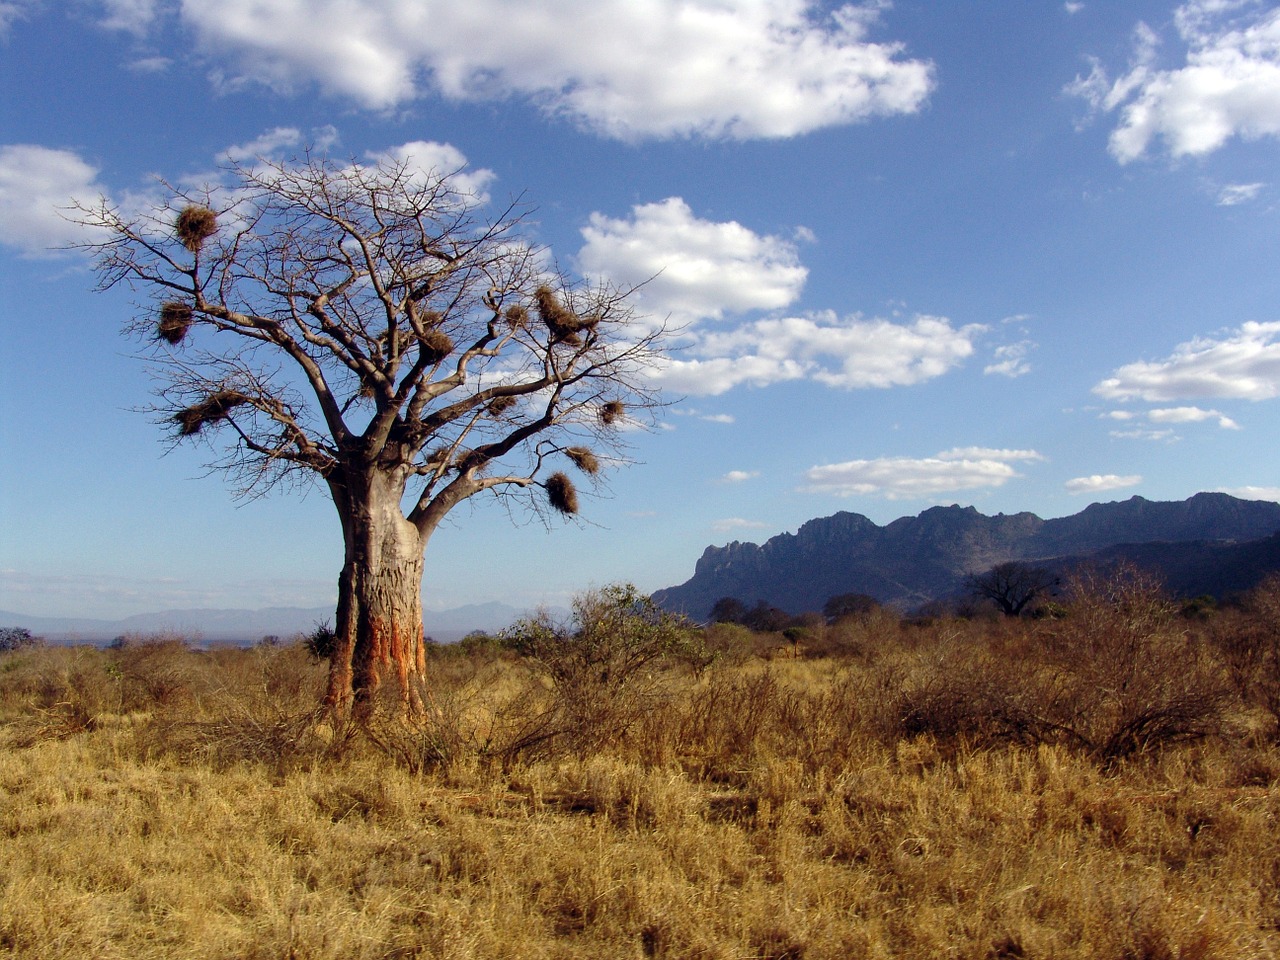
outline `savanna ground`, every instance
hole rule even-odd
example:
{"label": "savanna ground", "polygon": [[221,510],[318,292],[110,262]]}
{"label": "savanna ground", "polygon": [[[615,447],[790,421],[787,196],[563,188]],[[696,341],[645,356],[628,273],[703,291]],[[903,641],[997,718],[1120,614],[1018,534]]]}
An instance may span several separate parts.
{"label": "savanna ground", "polygon": [[774,636],[728,626],[686,632],[642,616],[613,619],[604,631],[527,630],[519,643],[478,640],[431,650],[429,715],[417,721],[377,715],[366,730],[335,730],[316,717],[326,669],[302,644],[197,652],[176,638],[139,638],[116,649],[32,647],[0,655],[0,953],[16,957],[567,958],[1133,958],[1254,958],[1280,955],[1280,588],[1273,584],[1236,609],[1181,611],[1138,579],[1085,583],[1053,618],[904,621],[879,610]]}

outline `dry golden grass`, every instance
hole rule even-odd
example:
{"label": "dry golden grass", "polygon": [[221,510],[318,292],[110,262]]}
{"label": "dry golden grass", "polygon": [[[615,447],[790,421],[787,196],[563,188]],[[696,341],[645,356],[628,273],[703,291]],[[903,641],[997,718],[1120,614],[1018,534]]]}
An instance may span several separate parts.
{"label": "dry golden grass", "polygon": [[0,656],[0,952],[16,957],[558,958],[676,958],[800,960],[831,958],[1258,958],[1280,954],[1280,754],[1263,712],[1240,700],[1222,734],[1105,763],[1072,744],[901,733],[901,689],[964,635],[1005,654],[1033,641],[1008,624],[946,625],[914,632],[895,623],[835,629],[814,641],[847,655],[807,659],[782,641],[696,669],[673,665],[645,678],[643,715],[633,718],[634,703],[601,704],[630,718],[612,740],[587,740],[564,728],[553,685],[530,664],[489,646],[440,651],[432,661],[433,713],[423,724],[378,723],[369,737],[328,730],[315,714],[324,672],[300,647],[195,653],[172,641],[111,651],[48,648]]}

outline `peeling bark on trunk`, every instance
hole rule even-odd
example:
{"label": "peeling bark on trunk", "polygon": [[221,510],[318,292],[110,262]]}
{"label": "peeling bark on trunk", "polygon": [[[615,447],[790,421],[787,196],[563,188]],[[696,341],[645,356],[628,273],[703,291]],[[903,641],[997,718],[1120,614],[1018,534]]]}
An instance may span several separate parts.
{"label": "peeling bark on trunk", "polygon": [[421,595],[424,543],[418,531],[401,513],[402,478],[374,469],[355,483],[329,482],[344,525],[345,561],[339,580],[339,596],[326,704],[340,717],[367,718],[383,681],[393,678],[403,714],[411,715],[421,711],[419,683],[425,671],[425,648],[422,621]]}

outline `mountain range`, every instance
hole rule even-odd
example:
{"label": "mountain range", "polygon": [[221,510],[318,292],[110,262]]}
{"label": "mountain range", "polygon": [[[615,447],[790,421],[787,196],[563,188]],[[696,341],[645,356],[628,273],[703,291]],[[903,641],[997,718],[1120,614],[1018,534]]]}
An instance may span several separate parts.
{"label": "mountain range", "polygon": [[831,596],[858,592],[905,611],[962,594],[968,577],[1009,560],[1055,566],[1090,558],[1103,563],[1128,559],[1163,576],[1170,590],[1184,597],[1209,593],[1220,597],[1250,587],[1264,574],[1280,567],[1280,504],[1269,501],[1246,501],[1221,493],[1200,493],[1184,501],[1158,502],[1135,496],[1127,501],[1093,504],[1071,516],[1045,520],[1031,513],[987,516],[970,507],[938,507],[880,526],[864,516],[846,511],[804,523],[797,532],[778,535],[761,544],[737,542],[705,550],[688,582],[654,593],[656,603],[704,620],[717,600],[730,596],[750,606],[761,601],[793,613],[820,609]]}
{"label": "mountain range", "polygon": [[[185,609],[141,614],[118,620],[34,617],[8,611],[0,611],[0,626],[24,627],[36,635],[54,641],[100,643],[125,634],[153,635],[159,633],[170,633],[205,642],[247,642],[271,635],[287,638],[312,631],[319,624],[333,622],[334,607],[299,608],[277,607],[256,610],[234,609]],[[427,635],[441,642],[452,642],[475,630],[496,631],[511,624],[524,612],[499,601],[440,611],[425,611],[424,624]]]}

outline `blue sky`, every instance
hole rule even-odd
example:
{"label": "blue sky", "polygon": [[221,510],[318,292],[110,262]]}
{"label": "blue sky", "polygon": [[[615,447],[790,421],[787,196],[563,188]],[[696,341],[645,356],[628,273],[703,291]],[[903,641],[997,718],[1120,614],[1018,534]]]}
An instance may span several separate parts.
{"label": "blue sky", "polygon": [[84,238],[58,211],[76,198],[129,203],[155,190],[155,180],[212,181],[227,158],[287,157],[310,145],[356,161],[391,153],[428,165],[464,163],[497,203],[520,194],[533,204],[536,238],[578,274],[646,284],[638,306],[687,324],[680,350],[659,377],[675,403],[657,431],[632,435],[634,465],[615,473],[579,523],[545,525],[482,503],[462,507],[429,544],[423,600],[429,609],[498,600],[525,607],[618,579],[650,591],[686,580],[705,545],[766,538],[843,509],[884,522],[943,503],[1062,517],[1100,499],[1182,499],[1205,489],[1280,500],[1280,164],[1280,7],[1260,2],[906,2],[839,5],[786,0],[471,0],[464,4],[417,0],[8,0],[0,3],[0,321],[4,329],[0,384],[0,607],[33,615],[119,616],[164,608],[310,606],[331,602],[342,553],[336,514],[320,488],[238,503],[199,447],[167,449],[144,407],[154,380],[121,329],[132,313],[128,295],[95,293],[88,263],[60,247]]}

